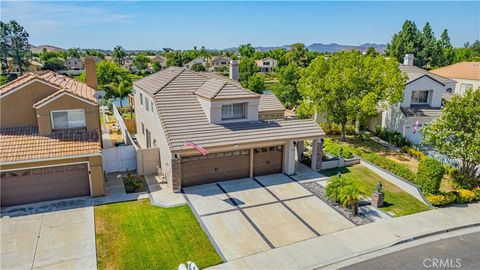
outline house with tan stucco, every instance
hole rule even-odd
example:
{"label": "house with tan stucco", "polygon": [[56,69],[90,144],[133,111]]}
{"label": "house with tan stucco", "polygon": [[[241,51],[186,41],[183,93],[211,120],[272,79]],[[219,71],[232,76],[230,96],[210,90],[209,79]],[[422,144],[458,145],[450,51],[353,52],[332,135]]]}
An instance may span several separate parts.
{"label": "house with tan stucco", "polygon": [[[134,82],[135,102],[137,132],[136,137],[140,148],[158,148],[160,157],[159,168],[171,190],[178,192],[183,187],[235,179],[246,178],[269,174],[279,173],[294,174],[296,149],[306,140],[311,140],[313,145],[311,168],[319,169],[322,157],[322,142],[325,134],[314,120],[288,120],[278,119],[262,120],[259,116],[262,112],[262,108],[278,110],[278,107],[259,105],[263,100],[260,95],[243,88],[238,82],[210,72],[196,72],[180,67],[170,67]],[[238,72],[238,65],[232,65],[231,72]]]}
{"label": "house with tan stucco", "polygon": [[99,105],[96,95],[95,59],[89,58],[85,60],[87,83],[79,82],[69,77],[50,71],[40,71],[26,74],[0,87],[1,118],[0,139],[1,205],[5,206],[82,196],[97,196],[104,195],[104,180],[102,167]]}
{"label": "house with tan stucco", "polygon": [[450,89],[448,92],[452,94],[464,95],[467,89],[478,89],[480,86],[480,62],[460,62],[447,66],[436,69],[431,71],[431,73],[454,80],[456,83],[454,89]]}

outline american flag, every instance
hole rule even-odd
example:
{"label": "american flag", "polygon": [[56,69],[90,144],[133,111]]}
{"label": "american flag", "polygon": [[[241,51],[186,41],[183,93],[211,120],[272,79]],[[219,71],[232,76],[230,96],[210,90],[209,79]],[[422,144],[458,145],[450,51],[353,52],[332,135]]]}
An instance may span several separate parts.
{"label": "american flag", "polygon": [[208,150],[207,150],[199,145],[196,144],[188,140],[184,143],[184,146],[189,146],[194,148],[204,156],[206,156],[208,154]]}

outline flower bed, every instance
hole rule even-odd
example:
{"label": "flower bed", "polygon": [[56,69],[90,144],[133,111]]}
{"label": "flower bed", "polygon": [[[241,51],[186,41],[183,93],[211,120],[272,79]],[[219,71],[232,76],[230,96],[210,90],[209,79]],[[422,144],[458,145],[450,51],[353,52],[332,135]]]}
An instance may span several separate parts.
{"label": "flower bed", "polygon": [[362,225],[367,224],[373,222],[373,220],[365,216],[361,215],[353,215],[352,209],[342,207],[341,205],[331,200],[327,199],[325,189],[319,184],[315,182],[302,183],[302,185],[310,191],[315,194],[323,201],[343,216],[349,220],[356,225]]}

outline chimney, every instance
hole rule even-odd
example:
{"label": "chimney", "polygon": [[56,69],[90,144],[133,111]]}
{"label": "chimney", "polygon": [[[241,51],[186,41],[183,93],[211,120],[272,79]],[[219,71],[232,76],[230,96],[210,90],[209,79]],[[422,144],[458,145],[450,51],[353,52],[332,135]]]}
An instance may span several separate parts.
{"label": "chimney", "polygon": [[86,56],[84,60],[84,64],[86,76],[86,85],[96,90],[98,86],[96,72],[96,64],[94,58],[90,56]]}
{"label": "chimney", "polygon": [[405,54],[404,59],[404,65],[406,65],[413,66],[414,62],[414,55],[412,54]]}
{"label": "chimney", "polygon": [[233,80],[238,81],[239,79],[239,65],[238,60],[232,60],[230,61],[229,72],[229,78]]}

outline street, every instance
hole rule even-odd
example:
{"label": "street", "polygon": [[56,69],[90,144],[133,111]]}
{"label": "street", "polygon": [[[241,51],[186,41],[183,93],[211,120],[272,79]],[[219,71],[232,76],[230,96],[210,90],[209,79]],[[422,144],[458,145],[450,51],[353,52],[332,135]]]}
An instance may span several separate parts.
{"label": "street", "polygon": [[364,269],[368,270],[375,269],[400,269],[404,270],[425,269],[480,269],[480,232],[468,234],[421,245],[379,257],[349,266],[341,269],[350,270],[354,270]]}

